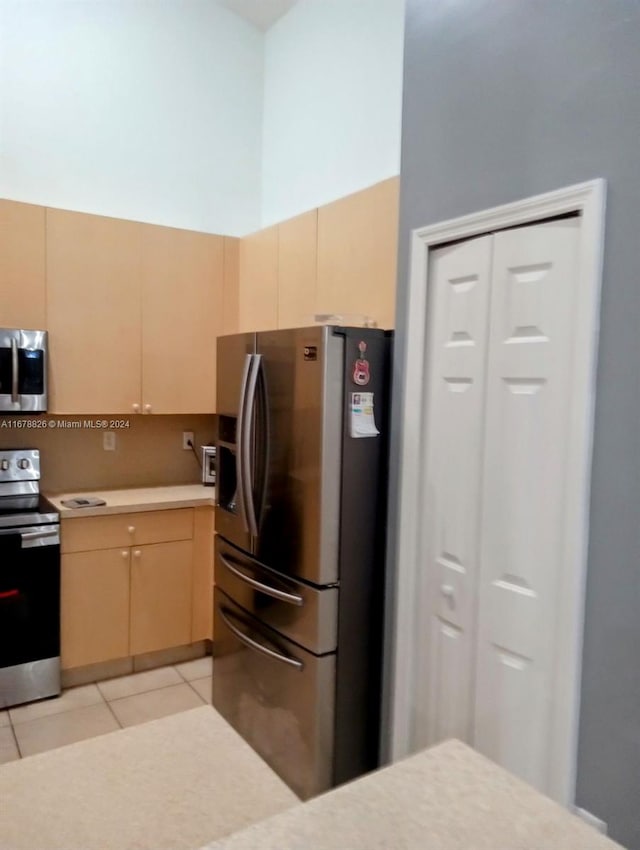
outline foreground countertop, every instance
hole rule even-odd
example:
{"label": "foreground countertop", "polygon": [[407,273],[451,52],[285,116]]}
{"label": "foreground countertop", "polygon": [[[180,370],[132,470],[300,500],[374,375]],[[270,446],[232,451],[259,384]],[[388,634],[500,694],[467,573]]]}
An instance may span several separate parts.
{"label": "foreground countertop", "polygon": [[226,835],[299,803],[298,798],[211,707],[203,706],[0,765],[0,847],[4,850],[192,850],[217,837]]}
{"label": "foreground countertop", "polygon": [[558,805],[458,741],[450,741],[385,768],[206,846],[203,850],[343,850],[612,850],[619,847]]}
{"label": "foreground countertop", "polygon": [[[62,519],[134,512],[140,512],[176,508],[197,507],[215,504],[215,487],[198,484],[190,484],[143,488],[81,491],[58,494],[44,493],[60,513]],[[88,508],[70,508],[63,506],[61,501],[84,496],[94,496],[104,500],[106,505]]]}

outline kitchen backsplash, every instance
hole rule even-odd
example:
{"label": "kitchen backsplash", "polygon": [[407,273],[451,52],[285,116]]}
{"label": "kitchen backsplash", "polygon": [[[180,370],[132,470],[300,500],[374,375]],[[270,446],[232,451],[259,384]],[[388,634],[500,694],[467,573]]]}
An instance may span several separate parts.
{"label": "kitchen backsplash", "polygon": [[[29,447],[40,449],[42,477],[41,490],[52,493],[130,487],[140,487],[200,482],[200,466],[193,453],[182,449],[182,431],[194,431],[194,443],[200,459],[200,446],[213,441],[216,433],[216,417],[212,415],[56,416],[46,414],[41,416],[0,416],[0,449]],[[105,430],[115,433],[116,447],[114,451],[104,451],[103,438]]]}

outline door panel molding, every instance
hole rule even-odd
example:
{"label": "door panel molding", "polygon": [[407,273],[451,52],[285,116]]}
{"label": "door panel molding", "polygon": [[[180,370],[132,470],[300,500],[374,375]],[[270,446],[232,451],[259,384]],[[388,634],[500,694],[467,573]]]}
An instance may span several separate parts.
{"label": "door panel molding", "polygon": [[[569,430],[572,435],[567,451],[567,503],[562,545],[567,568],[563,576],[557,669],[564,672],[555,682],[557,694],[553,721],[558,740],[566,742],[552,771],[557,800],[566,804],[574,802],[589,518],[589,509],[598,331],[604,236],[606,181],[598,179],[417,229],[412,232],[408,288],[405,310],[406,343],[403,362],[396,364],[395,373],[403,376],[401,411],[393,429],[400,435],[399,497],[390,519],[397,522],[396,544],[388,553],[389,564],[394,568],[394,586],[386,611],[390,644],[386,679],[390,694],[388,736],[382,747],[394,761],[417,749],[415,722],[422,709],[418,704],[420,670],[424,669],[429,648],[420,643],[422,612],[425,606],[421,525],[425,457],[423,436],[426,425],[424,369],[428,338],[429,263],[432,250],[446,243],[572,213],[579,213],[578,270],[580,286],[572,351],[573,387],[569,413]],[[510,329],[513,346],[538,334],[540,329],[527,325]],[[536,388],[519,385],[511,388],[522,393]]]}

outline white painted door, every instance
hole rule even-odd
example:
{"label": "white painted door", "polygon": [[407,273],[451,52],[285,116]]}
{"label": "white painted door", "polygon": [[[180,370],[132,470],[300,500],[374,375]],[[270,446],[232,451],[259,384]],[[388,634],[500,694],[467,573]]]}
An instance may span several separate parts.
{"label": "white painted door", "polygon": [[426,557],[422,598],[428,599],[428,610],[420,625],[420,644],[429,648],[428,666],[419,685],[418,712],[414,727],[418,732],[417,746],[425,746],[450,737],[470,740],[473,702],[472,682],[475,653],[476,586],[479,561],[479,517],[484,429],[483,420],[491,266],[492,236],[487,236],[433,251],[428,275],[432,294],[427,369],[426,429],[427,467],[422,549]]}
{"label": "white painted door", "polygon": [[419,636],[428,663],[418,687],[414,724],[416,746],[430,745],[451,736],[465,740],[500,764],[557,799],[566,798],[556,753],[566,751],[567,727],[553,704],[565,677],[563,641],[568,637],[562,619],[571,585],[563,547],[567,505],[572,496],[567,490],[574,340],[579,292],[578,263],[579,219],[572,218],[499,232],[432,251],[429,269],[430,307],[426,379],[426,469],[421,550],[426,560],[421,598],[428,600]]}
{"label": "white painted door", "polygon": [[568,672],[557,667],[565,635],[562,621],[567,565],[563,544],[568,502],[576,495],[567,491],[568,452],[573,385],[572,376],[579,283],[577,266],[579,219],[573,218],[500,232],[494,235],[489,351],[486,382],[485,441],[482,505],[476,675],[473,746],[506,768],[552,796],[562,798],[566,790],[557,787],[555,753],[566,750],[566,741],[559,740],[561,726],[554,717],[554,701]]}

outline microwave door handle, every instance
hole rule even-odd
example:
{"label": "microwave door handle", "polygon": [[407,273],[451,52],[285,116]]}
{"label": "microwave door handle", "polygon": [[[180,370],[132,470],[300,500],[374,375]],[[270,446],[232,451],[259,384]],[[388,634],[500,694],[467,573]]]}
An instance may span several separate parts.
{"label": "microwave door handle", "polygon": [[247,399],[242,426],[243,431],[242,442],[242,460],[241,464],[243,475],[243,488],[245,496],[245,505],[247,512],[247,520],[250,534],[254,537],[258,537],[258,527],[255,508],[254,495],[255,484],[254,479],[254,425],[258,376],[262,355],[252,355],[252,362],[247,385]]}
{"label": "microwave door handle", "polygon": [[17,404],[19,400],[18,389],[19,391],[19,367],[18,348],[16,339],[11,339],[11,350],[12,372],[11,394],[12,402]]}
{"label": "microwave door handle", "polygon": [[240,395],[240,404],[236,429],[236,484],[241,514],[245,531],[249,532],[248,519],[247,521],[248,513],[246,509],[246,498],[244,484],[244,472],[243,463],[244,453],[243,449],[244,429],[244,423],[246,416],[246,397],[249,375],[251,370],[252,358],[252,354],[247,354],[245,360]]}

